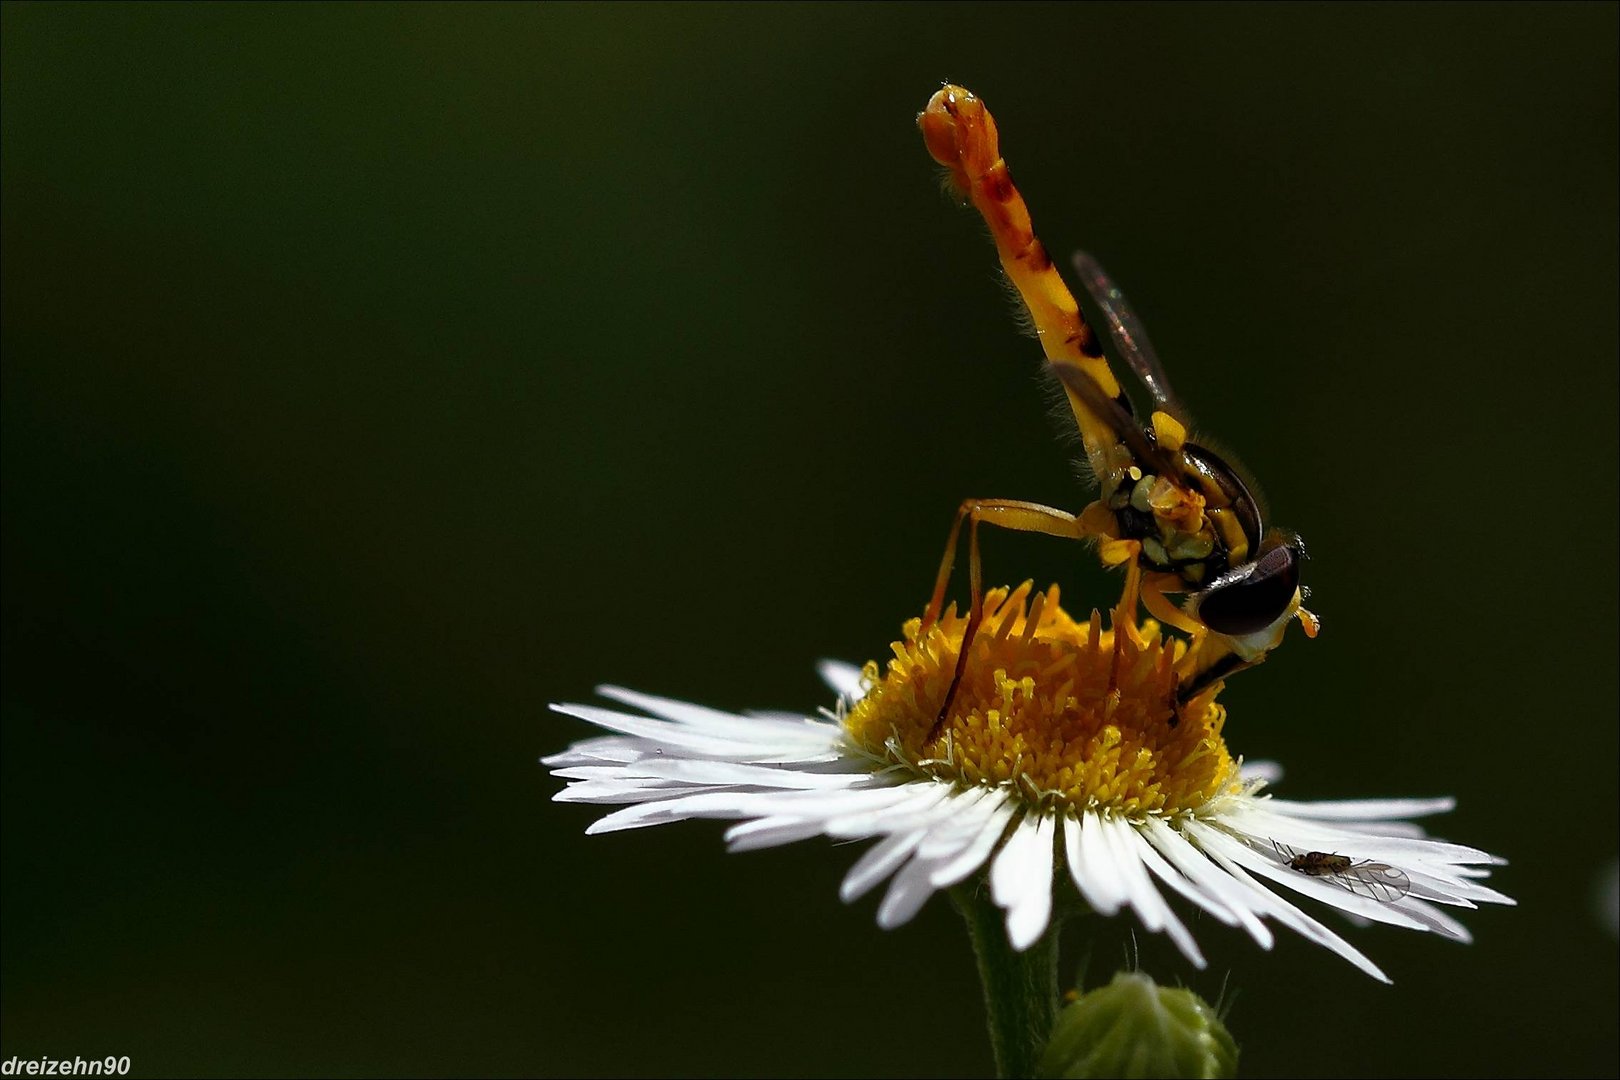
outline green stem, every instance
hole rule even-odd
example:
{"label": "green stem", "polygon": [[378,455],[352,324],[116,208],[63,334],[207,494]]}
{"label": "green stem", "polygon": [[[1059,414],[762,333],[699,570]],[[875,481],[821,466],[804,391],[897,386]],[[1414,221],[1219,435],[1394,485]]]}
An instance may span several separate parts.
{"label": "green stem", "polygon": [[1055,916],[1043,937],[1022,953],[1013,949],[1005,931],[1004,915],[992,901],[983,880],[971,880],[950,890],[952,901],[965,918],[978,965],[988,1017],[989,1034],[999,1078],[1031,1078],[1049,1038],[1059,1003],[1057,967],[1060,917]]}

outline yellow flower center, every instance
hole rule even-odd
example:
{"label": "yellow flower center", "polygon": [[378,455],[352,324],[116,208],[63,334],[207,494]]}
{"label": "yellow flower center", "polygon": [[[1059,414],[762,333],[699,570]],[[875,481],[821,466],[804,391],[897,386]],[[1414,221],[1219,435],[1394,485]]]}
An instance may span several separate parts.
{"label": "yellow flower center", "polygon": [[996,589],[986,593],[984,618],[971,644],[962,676],[942,724],[937,722],[954,674],[968,619],[952,609],[924,633],[920,618],[908,621],[882,676],[875,661],[864,669],[871,690],[844,718],[849,736],[866,751],[933,777],[965,785],[1015,786],[1032,803],[1095,808],[1132,816],[1190,811],[1237,784],[1238,770],[1221,736],[1226,710],[1215,702],[1218,683],[1177,706],[1176,660],[1185,652],[1186,642],[1162,635],[1156,622],[1135,625],[1134,612],[1114,610],[1112,628],[1104,631],[1100,612],[1079,624],[1059,607],[1057,586],[1036,594],[1028,581],[1016,590]]}

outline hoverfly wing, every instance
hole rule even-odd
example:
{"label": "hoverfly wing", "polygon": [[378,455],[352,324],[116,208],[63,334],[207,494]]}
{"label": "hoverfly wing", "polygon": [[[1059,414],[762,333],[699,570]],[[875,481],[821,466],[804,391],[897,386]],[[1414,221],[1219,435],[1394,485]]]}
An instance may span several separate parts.
{"label": "hoverfly wing", "polygon": [[1050,367],[1064,387],[1088,409],[1127,447],[1139,465],[1161,473],[1169,471],[1172,466],[1158,446],[1150,439],[1136,420],[1119,402],[1107,397],[1090,377],[1077,368],[1067,364],[1051,363]]}
{"label": "hoverfly wing", "polygon": [[1118,287],[1092,256],[1082,251],[1073,255],[1073,266],[1084,288],[1103,316],[1111,339],[1120,357],[1133,371],[1151,394],[1157,407],[1173,415],[1180,415],[1182,411],[1163,368],[1142,324]]}
{"label": "hoverfly wing", "polygon": [[1411,881],[1407,874],[1395,867],[1378,862],[1360,862],[1332,876],[1334,881],[1352,893],[1383,903],[1389,903],[1405,897],[1411,891]]}

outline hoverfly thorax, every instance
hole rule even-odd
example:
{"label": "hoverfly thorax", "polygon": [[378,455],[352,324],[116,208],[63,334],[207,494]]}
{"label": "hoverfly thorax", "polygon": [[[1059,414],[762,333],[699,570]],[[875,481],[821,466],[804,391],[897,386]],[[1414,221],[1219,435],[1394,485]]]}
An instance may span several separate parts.
{"label": "hoverfly thorax", "polygon": [[1288,622],[1301,613],[1300,572],[1305,550],[1297,537],[1266,528],[1259,497],[1237,469],[1219,453],[1190,439],[1184,413],[1141,323],[1119,289],[1093,258],[1082,252],[1074,257],[1073,266],[1119,360],[1152,396],[1153,409],[1146,424],[1139,423],[1125,393],[1106,401],[1089,385],[1059,368],[1058,374],[1077,408],[1092,411],[1115,438],[1088,446],[1088,459],[1102,489],[1092,520],[1111,519],[1113,536],[1139,544],[1143,570],[1161,575],[1163,591],[1189,595],[1181,610],[1221,638],[1242,663],[1257,660],[1277,644]]}
{"label": "hoverfly thorax", "polygon": [[1234,471],[1213,452],[1187,440],[1184,425],[1164,411],[1154,411],[1150,425],[1142,430],[1144,442],[1153,448],[1148,460],[1125,470],[1118,483],[1103,483],[1102,501],[1114,515],[1121,537],[1141,543],[1141,557],[1146,569],[1178,575],[1192,590],[1203,588],[1235,566],[1244,564],[1261,543],[1261,520],[1257,502]]}

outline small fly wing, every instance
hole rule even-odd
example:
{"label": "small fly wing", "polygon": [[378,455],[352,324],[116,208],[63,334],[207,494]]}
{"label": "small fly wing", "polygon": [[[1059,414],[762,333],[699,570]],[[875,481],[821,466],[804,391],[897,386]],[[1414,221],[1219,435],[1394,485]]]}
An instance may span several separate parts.
{"label": "small fly wing", "polygon": [[1332,876],[1331,880],[1353,893],[1383,903],[1389,903],[1400,899],[1410,892],[1411,882],[1407,874],[1395,867],[1382,863],[1366,861],[1357,863]]}

